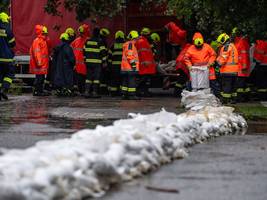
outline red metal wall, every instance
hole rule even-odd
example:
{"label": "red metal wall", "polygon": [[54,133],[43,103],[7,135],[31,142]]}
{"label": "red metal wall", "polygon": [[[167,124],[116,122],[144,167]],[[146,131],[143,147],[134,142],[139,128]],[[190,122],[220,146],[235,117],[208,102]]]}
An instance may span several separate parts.
{"label": "red metal wall", "polygon": [[[52,16],[44,12],[44,6],[47,0],[11,0],[11,12],[13,32],[14,32],[16,39],[16,46],[15,51],[16,55],[23,55],[28,54],[30,46],[32,42],[35,37],[35,33],[34,28],[36,24],[42,24],[48,26],[49,36],[51,39],[54,46],[59,43],[59,35],[64,32],[67,27],[72,27],[77,29],[80,24],[75,18],[75,13],[65,11],[62,7],[60,9],[64,17]],[[118,30],[123,28],[121,17],[116,17],[115,20],[107,19],[99,20],[99,25],[107,27]],[[56,25],[61,28],[57,31],[53,29]],[[84,22],[90,24],[90,20]]]}
{"label": "red metal wall", "polygon": [[[55,46],[59,41],[58,36],[68,27],[72,27],[76,29],[81,23],[77,22],[75,18],[75,13],[66,11],[61,6],[60,10],[64,17],[52,16],[44,12],[44,7],[47,0],[11,0],[11,11],[13,32],[14,32],[16,39],[16,43],[17,43],[15,51],[16,55],[23,55],[28,54],[30,46],[32,42],[35,37],[35,33],[34,28],[36,24],[42,24],[47,26],[52,43]],[[120,29],[124,31],[128,31],[134,29],[140,30],[141,28],[145,26],[149,27],[153,30],[160,30],[168,21],[173,20],[179,22],[173,17],[168,17],[164,16],[164,8],[154,8],[148,12],[149,11],[140,11],[138,3],[131,3],[126,10],[124,10],[122,14],[112,19],[108,18],[104,19],[99,19],[97,25],[101,27],[106,27],[110,29],[112,34]],[[61,28],[57,31],[53,29],[56,25]],[[90,20],[84,22],[90,24]],[[109,37],[110,41],[112,40],[112,37]]]}

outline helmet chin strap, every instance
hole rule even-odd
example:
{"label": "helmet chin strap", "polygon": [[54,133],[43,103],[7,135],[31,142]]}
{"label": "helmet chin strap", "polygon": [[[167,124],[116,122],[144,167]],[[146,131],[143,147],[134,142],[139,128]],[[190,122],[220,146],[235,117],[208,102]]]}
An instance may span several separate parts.
{"label": "helmet chin strap", "polygon": [[198,46],[195,45],[195,46],[197,49],[201,49],[203,47],[203,43],[202,45]]}

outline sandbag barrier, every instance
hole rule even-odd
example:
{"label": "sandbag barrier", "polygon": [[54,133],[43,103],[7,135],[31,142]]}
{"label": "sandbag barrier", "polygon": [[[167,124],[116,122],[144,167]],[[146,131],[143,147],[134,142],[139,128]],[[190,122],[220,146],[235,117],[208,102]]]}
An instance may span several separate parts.
{"label": "sandbag barrier", "polygon": [[105,194],[112,184],[119,183],[132,180],[160,167],[162,165],[170,162],[174,159],[182,158],[187,156],[187,147],[204,141],[210,138],[222,135],[237,134],[244,134],[247,128],[247,124],[243,117],[234,113],[233,108],[221,106],[218,100],[207,91],[189,92],[184,90],[182,101],[183,105],[190,110],[186,112],[178,115],[164,111],[148,115],[134,114],[130,114],[130,119],[119,120],[114,122],[113,125],[105,127],[101,126],[97,126],[95,130],[82,130],[75,134],[69,139],[62,139],[54,141],[45,141],[39,142],[34,146],[24,150],[2,150],[3,155],[0,158],[0,199],[11,200],[54,200],[58,199],[71,200],[79,200],[88,197],[99,197]]}

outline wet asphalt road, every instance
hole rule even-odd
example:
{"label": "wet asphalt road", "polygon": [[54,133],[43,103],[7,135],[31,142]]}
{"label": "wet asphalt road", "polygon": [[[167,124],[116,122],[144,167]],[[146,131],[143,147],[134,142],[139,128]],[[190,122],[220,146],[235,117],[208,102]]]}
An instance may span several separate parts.
{"label": "wet asphalt road", "polygon": [[[158,171],[129,183],[115,187],[100,200],[158,200],[162,199],[189,200],[193,199],[204,200],[267,200],[267,134],[251,134],[243,136],[230,136],[217,138],[205,144],[196,145],[190,148],[189,157],[172,163],[163,167]],[[131,112],[150,113],[158,111],[163,107],[168,111],[179,113],[182,112],[177,99],[163,96],[159,97],[149,98],[139,101],[122,101],[118,98],[86,99],[79,97],[71,99],[66,98],[46,97],[39,98],[29,95],[13,96],[9,102],[0,102],[0,148],[26,148],[41,140],[53,140],[61,138],[69,138],[75,131],[85,128],[94,128],[97,124],[106,125],[111,124],[115,119],[124,118]],[[180,193],[172,193],[145,189],[147,186],[157,187],[165,189],[177,189]],[[250,132],[255,133],[252,128]]]}
{"label": "wet asphalt road", "polygon": [[[128,183],[114,189],[100,200],[267,200],[267,135],[247,135],[245,136],[229,136],[217,138],[205,144],[198,144],[191,148],[188,157],[182,160],[178,160],[170,164],[163,167],[158,171],[137,180]],[[148,186],[165,189],[177,189],[179,193],[162,192],[145,189]]]}
{"label": "wet asphalt road", "polygon": [[175,108],[180,105],[178,99],[164,96],[144,99],[139,101],[122,100],[119,98],[113,98],[107,97],[99,99],[86,99],[81,97],[69,98],[58,98],[53,96],[47,97],[33,97],[30,95],[23,95],[10,97],[10,101],[0,101],[0,147],[5,148],[25,148],[31,146],[40,140],[52,140],[60,138],[67,138],[76,131],[87,128],[95,128],[96,125],[110,125],[114,120],[122,118],[127,118],[128,113],[151,113],[159,111],[163,108],[172,112],[182,112],[182,108]]}

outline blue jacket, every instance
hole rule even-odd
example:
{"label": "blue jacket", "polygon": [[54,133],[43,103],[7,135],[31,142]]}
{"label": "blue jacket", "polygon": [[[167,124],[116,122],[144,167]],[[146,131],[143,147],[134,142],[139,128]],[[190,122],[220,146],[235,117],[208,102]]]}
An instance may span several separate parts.
{"label": "blue jacket", "polygon": [[13,48],[15,45],[15,39],[10,27],[11,26],[7,23],[4,23],[0,21],[0,63],[12,63],[13,61],[14,54],[11,48]]}

